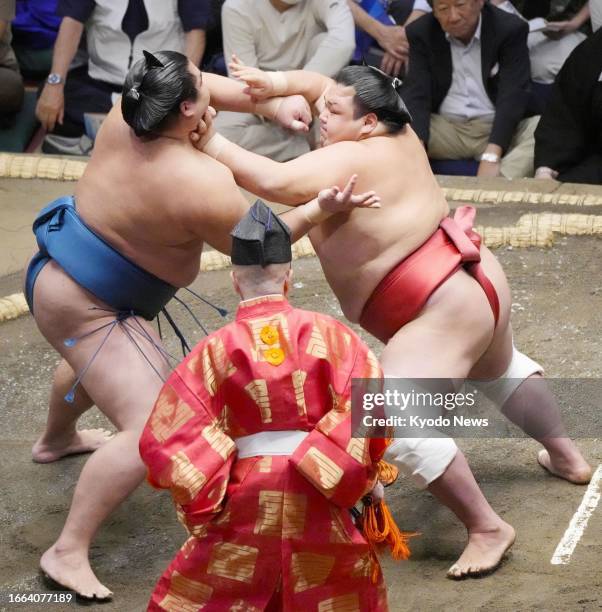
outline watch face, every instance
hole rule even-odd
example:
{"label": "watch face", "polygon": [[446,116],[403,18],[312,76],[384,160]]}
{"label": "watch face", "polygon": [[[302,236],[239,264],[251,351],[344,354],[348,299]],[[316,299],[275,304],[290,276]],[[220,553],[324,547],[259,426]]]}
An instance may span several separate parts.
{"label": "watch face", "polygon": [[53,73],[48,76],[47,81],[50,84],[58,84],[62,82],[62,79],[60,75],[55,73]]}

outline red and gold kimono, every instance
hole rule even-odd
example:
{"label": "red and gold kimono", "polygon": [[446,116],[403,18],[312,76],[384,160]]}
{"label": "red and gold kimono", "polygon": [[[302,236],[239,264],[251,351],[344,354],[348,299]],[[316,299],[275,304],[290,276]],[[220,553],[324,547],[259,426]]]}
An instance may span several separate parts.
{"label": "red and gold kimono", "polygon": [[[178,611],[242,611],[277,610],[314,612],[358,612],[387,610],[386,595],[381,573],[376,584],[371,579],[374,557],[348,511],[375,483],[377,443],[350,437],[351,379],[381,377],[381,370],[375,357],[353,331],[331,317],[294,308],[281,296],[267,296],[241,302],[235,321],[203,340],[174,371],[162,390],[140,440],[140,453],[149,470],[149,481],[156,487],[171,489],[180,519],[191,534],[155,587],[148,609]],[[260,432],[286,430],[309,432],[291,455],[261,455],[238,459],[236,440]]]}

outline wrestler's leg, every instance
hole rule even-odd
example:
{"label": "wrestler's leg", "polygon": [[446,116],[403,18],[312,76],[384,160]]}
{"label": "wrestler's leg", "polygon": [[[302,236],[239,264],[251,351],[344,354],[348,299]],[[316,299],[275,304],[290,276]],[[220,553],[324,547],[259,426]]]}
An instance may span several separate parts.
{"label": "wrestler's leg", "polygon": [[[404,378],[465,378],[471,367],[491,341],[493,319],[482,289],[462,271],[455,275],[433,294],[421,316],[400,329],[385,347],[381,357],[381,363],[386,376]],[[462,453],[459,449],[440,476],[427,483],[428,490],[442,503],[451,509],[468,529],[468,544],[458,560],[450,569],[447,575],[453,578],[484,574],[494,570],[514,540],[515,530],[495,513],[481,491]]]}
{"label": "wrestler's leg", "polygon": [[105,429],[90,429],[76,430],[76,422],[83,413],[93,406],[93,402],[81,384],[77,386],[73,403],[66,402],[64,398],[75,382],[76,378],[75,373],[65,360],[61,360],[55,371],[50,396],[48,417],[45,430],[32,448],[32,456],[34,461],[40,463],[47,463],[55,461],[67,455],[91,452],[97,449],[113,435]]}
{"label": "wrestler's leg", "polygon": [[[544,450],[539,453],[538,460],[541,465],[555,475],[577,484],[587,484],[591,477],[592,469],[571,439],[566,436],[556,399],[540,374],[533,374],[518,387],[502,407],[503,414],[544,446]],[[506,371],[512,358],[513,350],[512,328],[509,319],[509,291],[503,270],[489,249],[482,248],[482,263],[486,272],[498,290],[503,313],[490,345],[471,370],[468,378],[479,379],[496,379]]]}
{"label": "wrestler's leg", "polygon": [[[139,456],[138,445],[139,436],[163,383],[142,355],[139,347],[163,377],[168,375],[167,364],[154,346],[141,335],[148,334],[157,345],[161,342],[151,325],[143,320],[131,318],[113,328],[107,337],[109,327],[86,336],[85,335],[114,320],[114,315],[105,315],[107,306],[101,303],[71,280],[53,261],[41,271],[34,290],[34,313],[39,329],[75,372],[82,373],[106,336],[106,341],[83,378],[83,383],[90,398],[115,426],[119,432],[89,457],[82,471],[74,493],[71,508],[64,527],[56,543],[43,554],[40,563],[42,569],[57,582],[85,596],[108,597],[111,593],[96,577],[89,564],[88,553],[90,543],[103,520],[144,480],[145,468]],[[80,338],[73,346],[66,346],[64,342],[68,338]],[[123,325],[135,326],[141,333],[136,333]],[[126,333],[126,328],[137,343],[139,349]]]}
{"label": "wrestler's leg", "polygon": [[[104,520],[144,479],[145,469],[138,452],[139,437],[161,387],[162,382],[123,331],[116,327],[84,378],[88,393],[98,407],[118,429],[118,433],[95,452],[85,464],[75,490],[69,514],[58,540],[41,558],[40,566],[50,577],[84,596],[102,598],[110,596],[110,591],[98,581],[89,564],[88,551],[93,537]],[[74,370],[82,371],[92,351],[98,346],[100,339],[93,336],[70,349],[57,345]],[[153,347],[145,340],[137,338],[140,345],[165,378],[168,373],[166,367]],[[138,320],[157,343],[155,332],[147,322]]]}

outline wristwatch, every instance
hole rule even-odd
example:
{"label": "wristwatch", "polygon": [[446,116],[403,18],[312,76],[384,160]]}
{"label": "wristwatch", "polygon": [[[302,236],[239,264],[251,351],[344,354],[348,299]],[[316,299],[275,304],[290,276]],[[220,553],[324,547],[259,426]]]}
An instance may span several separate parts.
{"label": "wristwatch", "polygon": [[64,81],[63,77],[60,74],[56,73],[52,73],[47,76],[46,82],[51,85],[57,85],[63,83]]}
{"label": "wristwatch", "polygon": [[494,153],[485,152],[480,156],[479,161],[483,161],[493,163],[499,163],[500,161],[500,156]]}

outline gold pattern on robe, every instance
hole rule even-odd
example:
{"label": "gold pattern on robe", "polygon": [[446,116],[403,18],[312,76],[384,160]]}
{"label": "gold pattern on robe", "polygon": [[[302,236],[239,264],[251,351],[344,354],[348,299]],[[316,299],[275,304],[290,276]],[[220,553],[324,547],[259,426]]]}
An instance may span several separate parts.
{"label": "gold pattern on robe", "polygon": [[218,427],[227,435],[232,438],[242,437],[247,434],[246,430],[238,423],[232,410],[228,405],[224,405],[217,423]]}
{"label": "gold pattern on robe", "polygon": [[213,397],[224,380],[233,374],[237,370],[228,357],[222,338],[216,337],[207,341],[200,354],[196,355],[187,362],[187,366],[190,371],[197,376],[202,376],[205,387],[210,396]]}
{"label": "gold pattern on robe", "polygon": [[246,601],[241,599],[237,599],[232,605],[229,609],[229,612],[261,612],[261,610],[255,606],[252,605]]}
{"label": "gold pattern on robe", "polygon": [[307,478],[327,497],[332,496],[344,473],[343,469],[334,462],[315,447],[310,447],[298,464],[300,470],[306,478]]}
{"label": "gold pattern on robe", "polygon": [[228,480],[224,478],[217,484],[210,491],[207,496],[208,499],[215,502],[213,507],[209,510],[217,511],[222,503],[224,499],[228,484]]}
{"label": "gold pattern on robe", "polygon": [[284,493],[280,491],[261,490],[259,494],[258,509],[257,518],[254,529],[254,534],[259,535],[280,537],[282,530],[283,501]]}
{"label": "gold pattern on robe", "polygon": [[256,468],[259,473],[271,473],[272,463],[272,456],[267,455],[259,459],[256,465]]}
{"label": "gold pattern on robe", "polygon": [[341,395],[335,392],[335,391],[331,384],[329,384],[328,389],[331,396],[332,405],[332,409],[342,412],[346,412],[346,405],[341,402]]}
{"label": "gold pattern on robe", "polygon": [[332,543],[350,543],[351,539],[348,534],[341,516],[341,511],[336,507],[330,507],[331,521],[331,528],[329,541]]}
{"label": "gold pattern on robe", "polygon": [[183,555],[185,559],[188,559],[194,550],[196,546],[197,540],[195,537],[189,537],[181,548],[180,551]]}
{"label": "gold pattern on robe", "polygon": [[304,537],[307,501],[306,495],[287,492],[284,495],[282,534],[283,538],[293,538],[300,539]]}
{"label": "gold pattern on robe", "polygon": [[328,352],[326,343],[318,325],[314,324],[308,345],[306,351],[306,353],[320,359],[324,359],[328,358]]}
{"label": "gold pattern on robe", "polygon": [[371,575],[372,569],[372,561],[369,555],[367,554],[357,559],[353,566],[352,570],[351,577],[355,578],[368,577]]}
{"label": "gold pattern on robe", "polygon": [[334,597],[321,601],[318,605],[318,612],[361,612],[359,598],[357,593],[351,593]]}
{"label": "gold pattern on robe", "polygon": [[365,438],[351,438],[346,448],[346,452],[357,461],[362,464],[367,465],[370,463],[369,458],[369,439]]}
{"label": "gold pattern on robe", "polygon": [[330,573],[335,562],[335,558],[332,556],[306,552],[298,552],[292,554],[291,563],[291,572],[293,579],[295,593],[303,592],[308,589],[324,584]]}
{"label": "gold pattern on robe", "polygon": [[239,545],[227,542],[222,542],[214,545],[211,553],[211,557],[208,564],[207,573],[242,582],[251,583],[252,581],[256,563],[259,552],[259,548],[243,545]]}
{"label": "gold pattern on robe", "polygon": [[366,364],[367,366],[367,370],[365,378],[381,378],[381,370],[380,365],[377,359],[370,349],[367,354],[367,360]]}
{"label": "gold pattern on robe", "polygon": [[225,460],[235,451],[236,446],[233,440],[220,429],[216,421],[204,427],[201,433],[202,436],[216,453],[217,453]]}
{"label": "gold pattern on robe", "polygon": [[180,400],[171,386],[166,385],[158,397],[157,402],[149,420],[149,426],[155,438],[162,443],[171,436],[194,416],[194,411],[184,402]]}
{"label": "gold pattern on robe", "polygon": [[327,350],[329,360],[332,364],[335,371],[340,369],[347,357],[351,340],[351,336],[329,321],[321,318],[316,319],[318,325]]}
{"label": "gold pattern on robe", "polygon": [[261,418],[263,423],[271,423],[272,421],[271,409],[266,380],[260,379],[255,379],[245,386],[245,390],[248,394],[258,406],[260,410]]}
{"label": "gold pattern on robe", "polygon": [[219,525],[223,525],[229,522],[231,517],[231,512],[230,508],[228,508],[224,510],[213,520],[214,524]]}
{"label": "gold pattern on robe", "polygon": [[301,370],[292,371],[292,378],[298,412],[298,416],[305,416],[307,413],[304,391],[304,384],[307,376],[307,372]]}
{"label": "gold pattern on robe", "polygon": [[208,524],[200,524],[194,526],[188,527],[189,533],[196,538],[201,539],[207,536],[208,532]]}
{"label": "gold pattern on robe", "polygon": [[262,490],[259,495],[259,505],[256,523],[254,529],[255,535],[261,535],[288,538],[302,538],[304,533],[307,500],[305,495],[278,491]]}
{"label": "gold pattern on robe", "polygon": [[[283,350],[284,354],[290,354],[290,336],[287,317],[284,313],[275,313],[267,317],[254,318],[247,320],[252,336],[252,342],[251,353],[255,362],[261,362],[266,361],[266,350],[274,348]],[[277,335],[277,342],[266,343],[262,335],[262,331],[269,327],[276,329]]]}
{"label": "gold pattern on robe", "polygon": [[347,414],[343,412],[333,411],[329,411],[320,421],[319,426],[319,430],[326,435],[330,434],[335,428],[348,418]]}
{"label": "gold pattern on robe", "polygon": [[172,465],[172,471],[171,475],[172,485],[172,493],[175,501],[181,504],[190,503],[202,488],[206,482],[206,476],[194,465],[183,451],[180,451],[171,457]]}
{"label": "gold pattern on robe", "polygon": [[170,586],[164,598],[159,605],[165,610],[172,612],[196,612],[209,601],[213,592],[212,587],[184,576],[174,571],[170,579]]}

